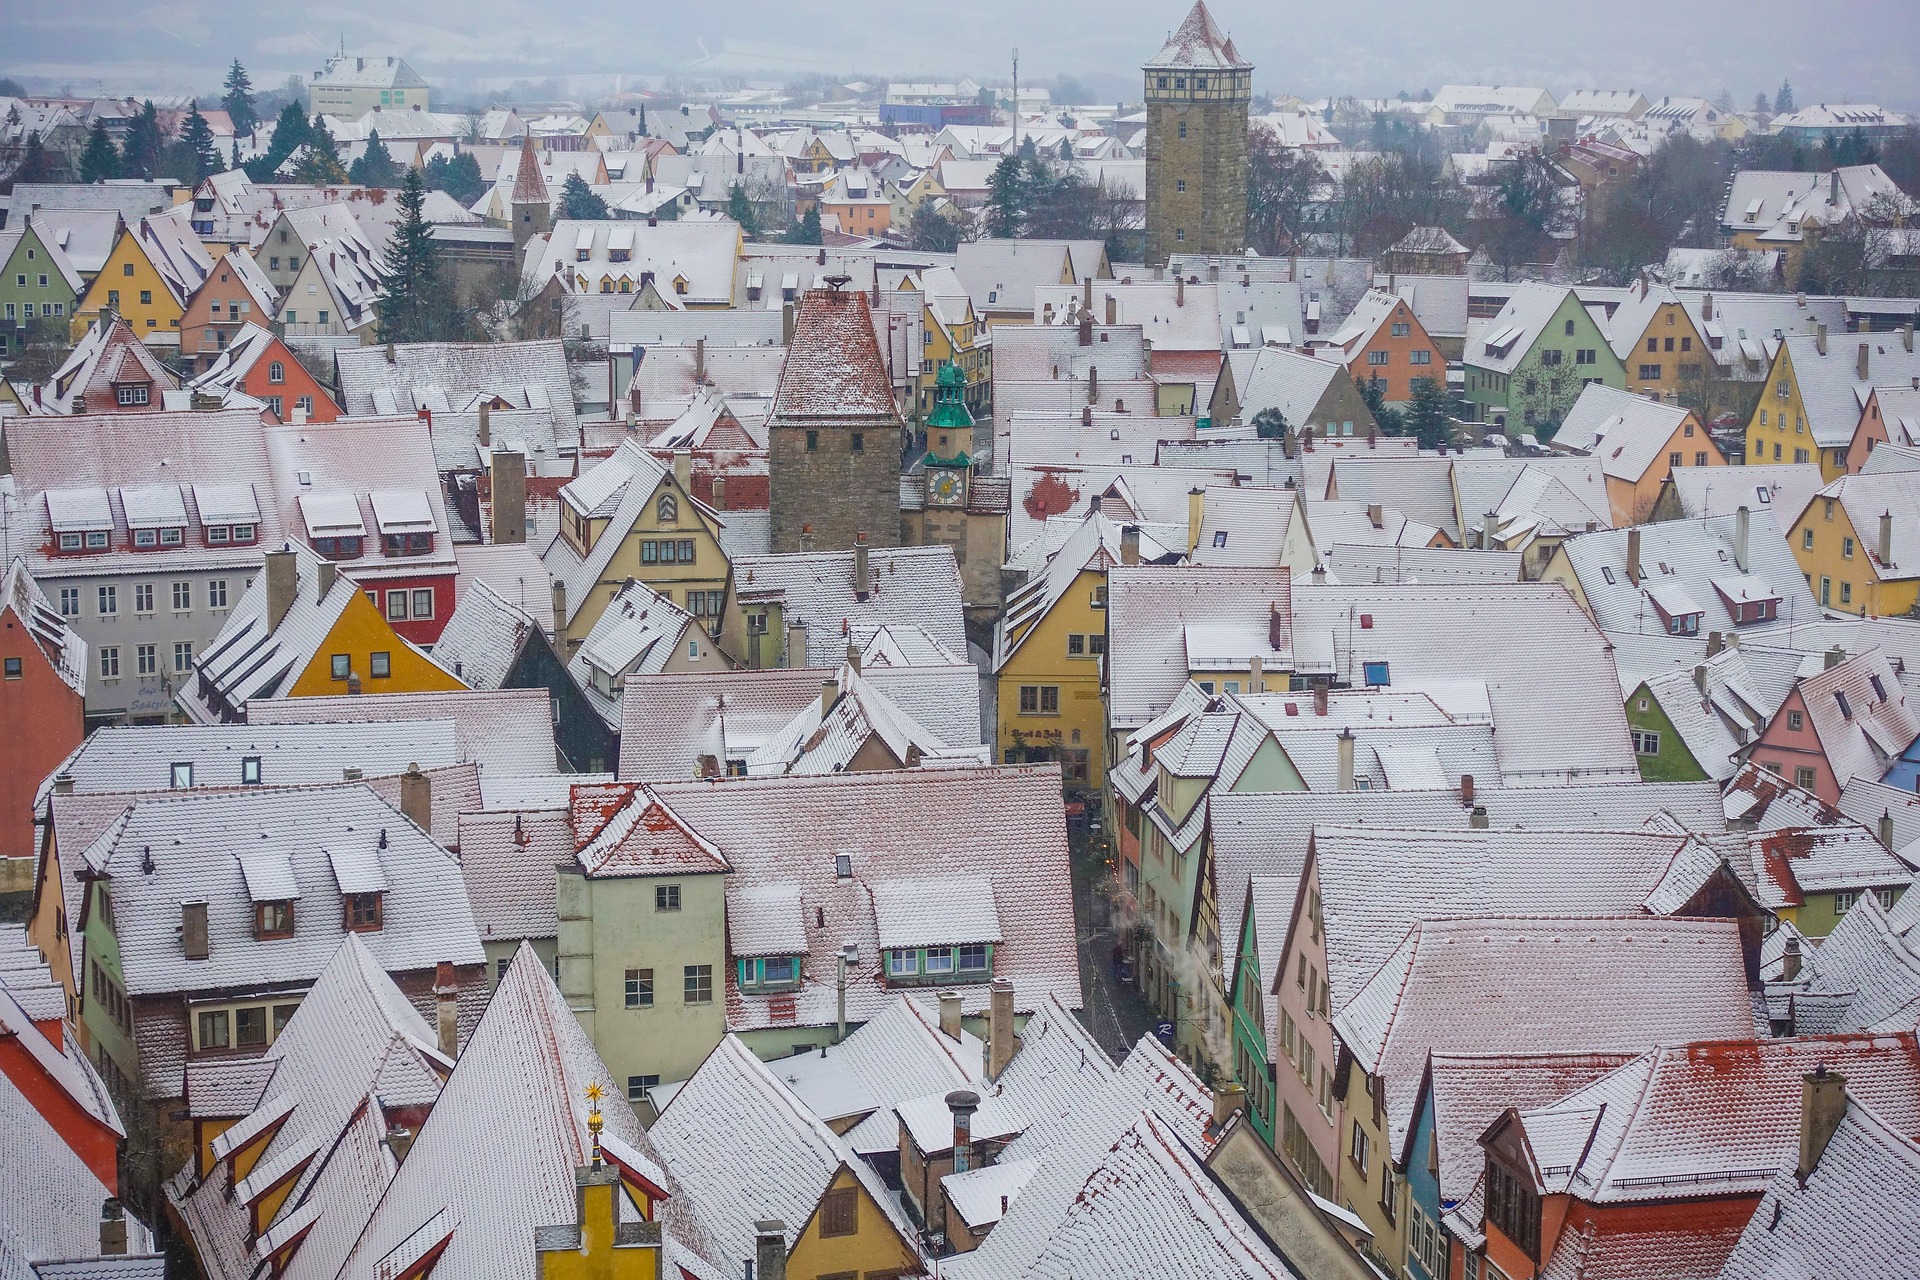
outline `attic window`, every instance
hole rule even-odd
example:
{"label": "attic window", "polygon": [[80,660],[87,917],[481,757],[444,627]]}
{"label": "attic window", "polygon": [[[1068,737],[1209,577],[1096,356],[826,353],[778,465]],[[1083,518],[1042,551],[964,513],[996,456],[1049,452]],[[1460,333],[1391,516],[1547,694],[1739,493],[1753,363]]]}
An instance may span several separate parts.
{"label": "attic window", "polygon": [[1870,683],[1878,701],[1883,702],[1887,701],[1887,694],[1881,678],[1876,674],[1869,676]]}
{"label": "attic window", "polygon": [[170,788],[178,790],[189,789],[193,786],[194,764],[190,762],[175,762],[170,767]]}
{"label": "attic window", "polygon": [[1216,548],[1222,548],[1226,547],[1228,540],[1228,531],[1224,531],[1215,532],[1212,546]]}
{"label": "attic window", "polygon": [[261,781],[262,767],[262,759],[258,756],[243,757],[241,773],[241,785],[259,785]]}
{"label": "attic window", "polygon": [[1834,696],[1837,705],[1844,719],[1851,720],[1852,716],[1850,702],[1845,692],[1836,690]]}
{"label": "attic window", "polygon": [[343,928],[352,932],[379,932],[383,926],[383,895],[380,891],[350,893],[343,896]]}
{"label": "attic window", "polygon": [[289,900],[255,902],[254,932],[256,939],[264,939],[292,937],[294,929],[293,902]]}

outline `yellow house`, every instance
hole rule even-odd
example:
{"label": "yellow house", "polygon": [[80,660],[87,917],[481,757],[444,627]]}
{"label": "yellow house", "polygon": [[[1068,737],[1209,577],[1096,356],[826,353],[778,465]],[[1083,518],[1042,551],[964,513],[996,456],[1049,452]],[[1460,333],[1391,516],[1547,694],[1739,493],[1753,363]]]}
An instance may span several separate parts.
{"label": "yellow house", "polygon": [[[587,1087],[588,1121],[592,1144],[588,1165],[575,1167],[576,1222],[539,1228],[534,1235],[541,1280],[660,1280],[663,1244],[657,1209],[670,1193],[655,1180],[661,1173],[655,1163],[631,1146],[603,1132],[603,1120],[599,1108],[603,1092],[598,1083]],[[622,1221],[625,1204],[637,1209],[637,1217]]]}
{"label": "yellow house", "polygon": [[1821,606],[1874,617],[1908,615],[1920,601],[1920,473],[1892,472],[1841,477],[1820,490],[1793,522],[1788,535],[1791,548]]}
{"label": "yellow house", "polygon": [[[931,409],[931,376],[945,363],[952,363],[965,374],[965,402],[970,413],[979,416],[988,411],[991,389],[991,338],[974,309],[970,298],[950,267],[928,269],[922,275],[920,286],[925,296],[923,311],[923,350],[920,368],[921,381],[916,400],[923,414]],[[903,282],[903,289],[912,289],[911,279]]]}
{"label": "yellow house", "polygon": [[76,341],[106,309],[124,317],[143,340],[177,333],[188,301],[213,268],[213,258],[182,220],[155,215],[124,226],[104,264],[74,308],[69,332]]}
{"label": "yellow house", "polygon": [[1712,368],[1712,356],[1706,340],[1676,294],[1668,286],[1650,286],[1643,280],[1628,290],[1628,296],[1608,323],[1614,351],[1624,366],[1627,390],[1640,395],[1698,403]]}
{"label": "yellow house", "polygon": [[1824,480],[1834,480],[1846,471],[1849,453],[1868,393],[1876,386],[1904,387],[1920,376],[1920,354],[1908,348],[1898,333],[1851,333],[1829,336],[1825,325],[1814,325],[1811,332],[1786,334],[1780,339],[1746,432],[1748,464],[1780,462],[1819,463]]}
{"label": "yellow house", "polygon": [[1595,383],[1585,387],[1553,439],[1554,450],[1588,454],[1599,461],[1615,528],[1649,521],[1664,486],[1675,470],[1687,467],[1717,467],[1727,465],[1725,456],[1693,411],[1676,404]]}
{"label": "yellow house", "polygon": [[691,495],[691,455],[678,452],[671,470],[630,439],[610,457],[560,489],[560,535],[544,556],[555,581],[555,618],[565,620],[563,658],[576,651],[628,579],[637,580],[700,621],[717,634],[727,593],[729,563],[719,541],[720,515]]}
{"label": "yellow house", "polygon": [[195,661],[194,675],[176,695],[191,718],[204,724],[242,721],[248,701],[288,697],[456,691],[469,687],[394,630],[371,596],[332,563],[295,541],[264,556],[264,569],[232,611],[225,626]]}
{"label": "yellow house", "polygon": [[1045,565],[1009,596],[995,636],[998,757],[1007,764],[1057,759],[1069,789],[1100,788],[1106,779],[1102,738],[1106,718],[1101,697],[1101,670],[1107,642],[1106,599],[1108,569],[1122,561],[1122,529],[1110,519],[1096,512],[1088,516]]}

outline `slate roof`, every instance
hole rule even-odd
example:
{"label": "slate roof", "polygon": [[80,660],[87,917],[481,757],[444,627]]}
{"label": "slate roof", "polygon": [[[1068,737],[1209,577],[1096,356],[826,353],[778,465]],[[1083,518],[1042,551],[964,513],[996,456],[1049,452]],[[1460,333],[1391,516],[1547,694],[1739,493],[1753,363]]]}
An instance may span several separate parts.
{"label": "slate roof", "polygon": [[1333,1029],[1358,1066],[1385,1083],[1388,1146],[1397,1153],[1404,1146],[1427,1054],[1438,1052],[1628,1053],[1659,1042],[1747,1034],[1753,1026],[1737,923],[1731,920],[1620,918],[1559,918],[1492,915],[1417,921],[1365,985],[1334,1006]]}
{"label": "slate roof", "polygon": [[[523,945],[492,997],[430,1117],[342,1266],[341,1275],[363,1278],[400,1270],[405,1259],[445,1244],[438,1267],[471,1280],[519,1280],[536,1270],[535,1231],[541,1225],[577,1222],[576,1170],[588,1162],[590,1149],[585,1088],[596,1083],[605,1095],[603,1145],[631,1150],[663,1178],[669,1195],[659,1212],[669,1251],[691,1250],[688,1266],[703,1276],[716,1274],[717,1256],[695,1217],[695,1208],[644,1131],[532,948]],[[512,1180],[498,1176],[501,1167],[517,1170]]]}
{"label": "slate roof", "polygon": [[1852,1099],[1814,1169],[1803,1182],[1797,1178],[1793,1160],[1784,1160],[1719,1274],[1726,1280],[1756,1280],[1789,1275],[1815,1275],[1840,1266],[1864,1274],[1893,1276],[1920,1271],[1920,1145],[1913,1140],[1911,1124],[1897,1124],[1863,1101]]}
{"label": "slate roof", "polygon": [[754,1257],[755,1222],[775,1218],[785,1224],[789,1249],[811,1221],[821,1198],[842,1168],[850,1171],[887,1219],[907,1252],[917,1256],[916,1235],[896,1199],[872,1168],[737,1038],[728,1034],[677,1092],[648,1131],[650,1140],[683,1185],[694,1213],[713,1239],[717,1256],[734,1265]]}
{"label": "slate roof", "polygon": [[1596,1204],[1758,1193],[1797,1155],[1803,1076],[1820,1066],[1845,1077],[1850,1095],[1872,1106],[1907,1132],[1920,1131],[1920,1051],[1911,1034],[1900,1036],[1839,1036],[1768,1040],[1734,1039],[1664,1045],[1555,1102],[1519,1113],[1541,1186]]}

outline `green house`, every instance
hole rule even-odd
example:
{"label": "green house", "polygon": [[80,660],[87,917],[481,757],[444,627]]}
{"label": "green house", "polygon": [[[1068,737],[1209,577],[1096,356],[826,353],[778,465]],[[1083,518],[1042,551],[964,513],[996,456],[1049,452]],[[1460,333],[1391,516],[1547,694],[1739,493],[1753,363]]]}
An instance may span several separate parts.
{"label": "green house", "polygon": [[1295,894],[1292,884],[1284,878],[1255,876],[1249,882],[1229,993],[1233,1077],[1245,1090],[1248,1115],[1257,1133],[1271,1147],[1274,1142],[1275,1070],[1269,1024],[1276,1011],[1271,992],[1284,945]]}
{"label": "green house", "polygon": [[1510,434],[1531,433],[1544,441],[1552,436],[1588,382],[1625,389],[1625,370],[1601,328],[1571,288],[1539,284],[1521,284],[1483,332],[1468,343],[1465,355],[1465,398],[1472,421],[1502,426]]}
{"label": "green house", "polygon": [[18,235],[0,232],[0,255],[4,255],[4,268],[0,270],[0,363],[18,356],[25,347],[30,328],[41,324],[63,339],[77,299],[84,291],[84,284],[65,253],[44,239],[31,219]]}
{"label": "green house", "polygon": [[[1635,688],[1626,701],[1625,710],[1639,770],[1644,781],[1674,782],[1703,781],[1711,776],[1694,755],[1662,703],[1662,696],[1675,697],[1675,682],[1662,680],[1660,689],[1645,681]],[[1689,675],[1679,673],[1685,694],[1692,694],[1697,702],[1699,696]]]}

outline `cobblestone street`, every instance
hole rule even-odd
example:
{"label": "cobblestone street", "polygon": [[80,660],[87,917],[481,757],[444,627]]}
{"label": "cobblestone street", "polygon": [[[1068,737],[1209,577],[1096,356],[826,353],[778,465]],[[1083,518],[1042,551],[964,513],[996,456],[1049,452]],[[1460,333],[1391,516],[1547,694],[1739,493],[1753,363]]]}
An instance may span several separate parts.
{"label": "cobblestone street", "polygon": [[1084,1000],[1081,1018],[1101,1045],[1118,1061],[1143,1034],[1151,1033],[1155,1020],[1140,992],[1118,980],[1111,957],[1117,936],[1109,926],[1105,903],[1099,900],[1098,887],[1109,872],[1105,864],[1106,849],[1095,834],[1069,823],[1076,925]]}

